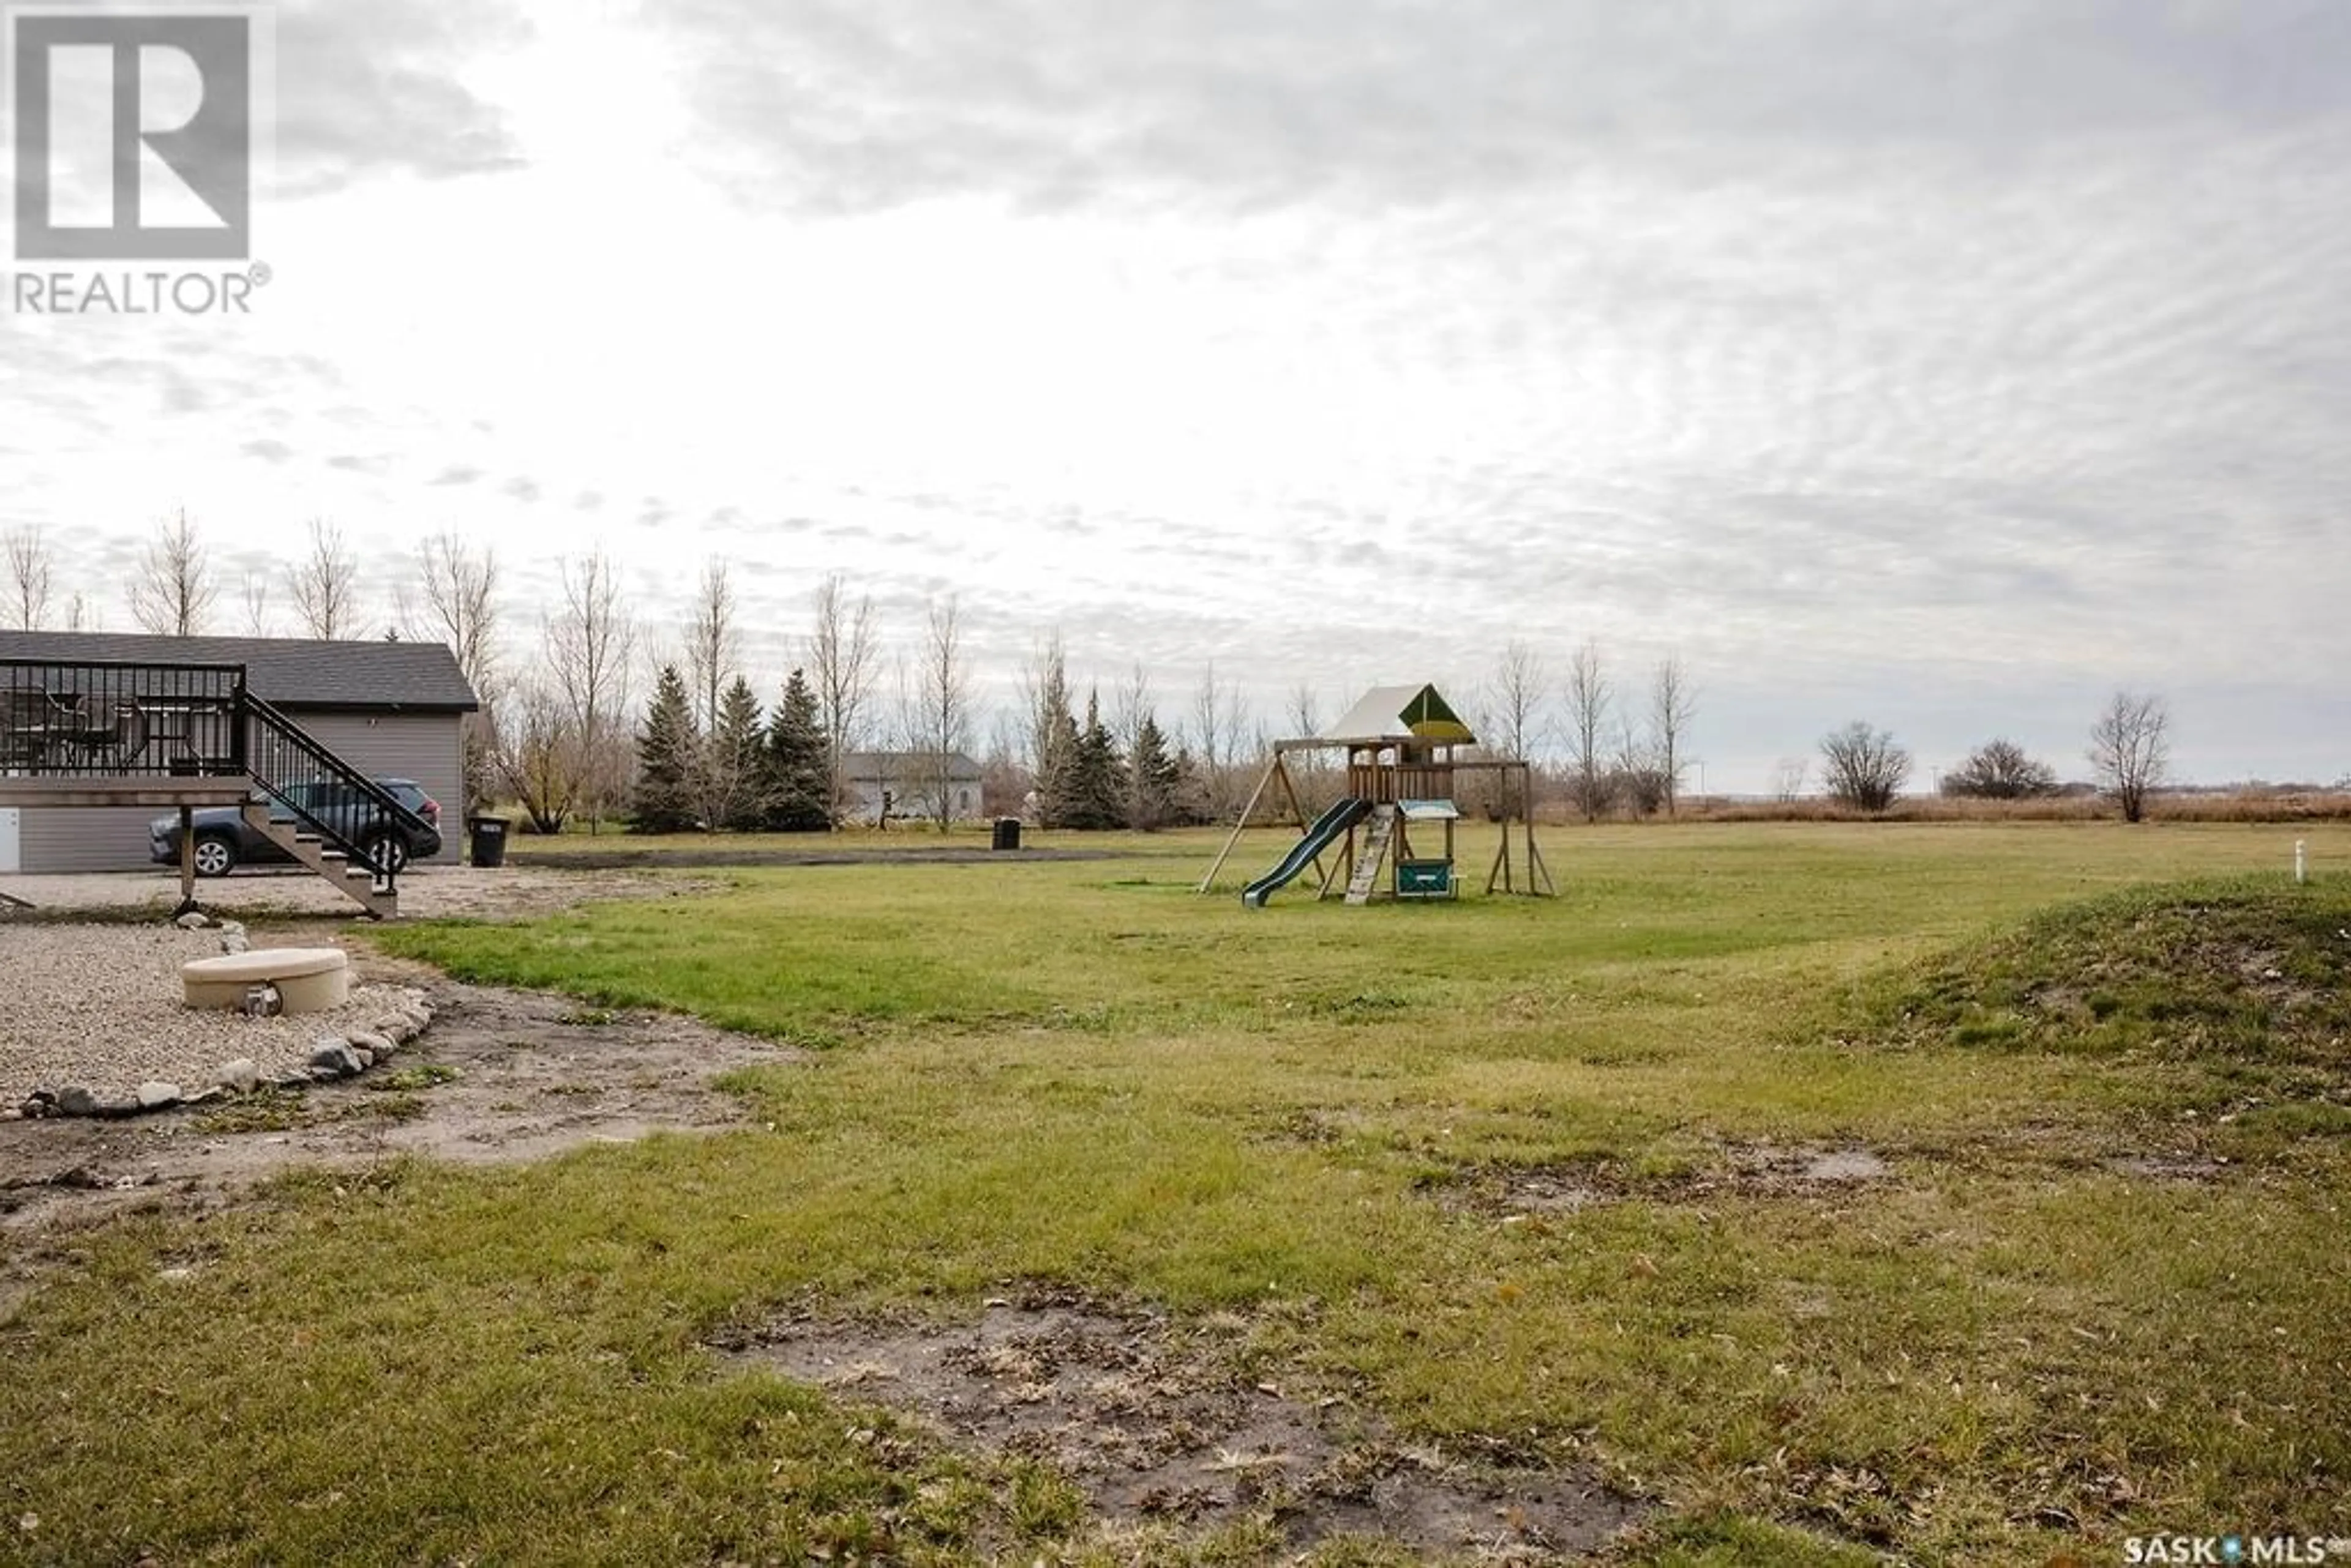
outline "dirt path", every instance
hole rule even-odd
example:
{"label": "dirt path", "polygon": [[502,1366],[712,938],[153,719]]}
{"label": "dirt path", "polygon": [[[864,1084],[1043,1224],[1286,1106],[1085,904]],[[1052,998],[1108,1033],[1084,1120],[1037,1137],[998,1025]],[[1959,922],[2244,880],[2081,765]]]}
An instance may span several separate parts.
{"label": "dirt path", "polygon": [[233,1201],[255,1182],[295,1165],[350,1168],[405,1152],[461,1162],[523,1162],[595,1142],[632,1141],[655,1130],[716,1128],[740,1120],[737,1103],[709,1087],[714,1076],[740,1065],[799,1060],[795,1051],[663,1013],[604,1013],[564,998],[456,983],[423,967],[372,956],[360,960],[363,976],[424,987],[437,1012],[431,1029],[386,1069],[295,1095],[255,1097],[131,1120],[57,1119],[0,1122],[0,1235],[84,1223],[142,1203],[202,1209]]}

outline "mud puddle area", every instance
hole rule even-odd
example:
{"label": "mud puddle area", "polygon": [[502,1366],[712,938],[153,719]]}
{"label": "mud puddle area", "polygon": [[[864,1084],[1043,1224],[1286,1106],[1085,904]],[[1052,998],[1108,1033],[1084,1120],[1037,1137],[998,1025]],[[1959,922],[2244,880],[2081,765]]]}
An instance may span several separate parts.
{"label": "mud puddle area", "polygon": [[1247,1364],[1248,1320],[1228,1314],[1191,1322],[1049,1294],[990,1300],[977,1321],[951,1326],[796,1318],[726,1336],[713,1346],[739,1366],[766,1368],[833,1394],[912,1414],[964,1444],[1034,1458],[1070,1478],[1113,1527],[1156,1525],[1191,1533],[1260,1518],[1297,1548],[1338,1536],[1379,1539],[1420,1552],[1521,1562],[1574,1561],[1640,1519],[1643,1507],[1588,1476],[1399,1441],[1344,1396],[1291,1387]]}

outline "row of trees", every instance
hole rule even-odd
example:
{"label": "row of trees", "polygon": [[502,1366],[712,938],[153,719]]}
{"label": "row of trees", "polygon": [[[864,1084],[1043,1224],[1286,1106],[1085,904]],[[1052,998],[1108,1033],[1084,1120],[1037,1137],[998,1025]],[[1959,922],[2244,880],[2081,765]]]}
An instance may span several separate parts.
{"label": "row of trees", "polygon": [[1678,655],[1660,660],[1649,672],[1646,689],[1623,690],[1595,640],[1586,639],[1570,656],[1557,685],[1556,723],[1543,717],[1553,684],[1544,660],[1529,643],[1515,639],[1507,644],[1491,678],[1478,696],[1476,729],[1492,751],[1505,757],[1531,760],[1549,751],[1563,751],[1564,785],[1571,806],[1589,821],[1620,810],[1639,816],[1677,813],[1689,761],[1687,747],[1696,715],[1696,688]]}
{"label": "row of trees", "polygon": [[[381,633],[446,643],[486,706],[465,742],[469,795],[509,794],[543,831],[582,815],[593,825],[626,809],[664,823],[776,827],[836,821],[848,798],[845,760],[864,747],[895,757],[903,788],[945,822],[953,812],[949,774],[974,740],[977,715],[959,603],[952,595],[930,603],[916,647],[886,662],[872,602],[834,575],[816,585],[799,665],[766,711],[742,672],[738,607],[725,561],[706,566],[675,655],[665,659],[641,722],[632,689],[644,639],[602,554],[559,562],[558,600],[539,619],[536,653],[510,673],[504,664],[496,556],[444,533],[418,548],[414,582],[394,586],[390,618],[372,629],[360,606],[357,560],[338,528],[320,518],[308,525],[308,549],[276,579],[247,571],[240,593],[248,632],[268,631],[272,588],[284,588],[300,633],[327,639]],[[1175,728],[1161,724],[1146,673],[1138,667],[1110,695],[1090,691],[1080,717],[1057,634],[1023,671],[1020,722],[998,721],[984,762],[988,810],[1023,810],[1053,826],[1150,828],[1228,817],[1272,736],[1248,715],[1238,689],[1209,665]],[[1558,760],[1551,779],[1583,817],[1676,811],[1683,789],[1697,691],[1679,658],[1663,659],[1628,687],[1589,639],[1556,672],[1528,642],[1512,640],[1471,702],[1474,726],[1493,753]],[[222,586],[196,524],[182,510],[157,527],[128,589],[134,620],[151,632],[192,636],[211,630]],[[2168,711],[2161,697],[2118,692],[2094,725],[2087,754],[2099,785],[2136,821],[2168,769]],[[1883,810],[1908,782],[1914,760],[1889,733],[1857,722],[1823,739],[1823,784],[1830,798],[1864,810]],[[92,629],[98,617],[82,593],[57,606],[50,549],[37,527],[0,534],[0,612],[18,626]],[[1940,779],[1945,794],[2020,799],[2057,789],[2056,770],[2004,738],[1992,739]],[[1296,735],[1318,730],[1312,692],[1297,687],[1284,719]],[[1310,758],[1299,770],[1310,798],[1336,787]],[[1806,765],[1782,763],[1779,792],[1800,794]]]}
{"label": "row of trees", "polygon": [[[1089,692],[1081,723],[1072,709],[1064,648],[1057,633],[1040,646],[1023,679],[1029,730],[1027,766],[1008,770],[1015,780],[1026,775],[1020,805],[1043,826],[1084,829],[1131,828],[1144,831],[1207,820],[1216,806],[1191,748],[1171,740],[1158,719],[1145,675],[1140,667],[1114,696],[1113,716],[1104,718],[1098,688]],[[997,763],[1008,761],[1000,737]],[[1207,705],[1217,718],[1213,695]]]}
{"label": "row of trees", "polygon": [[761,831],[820,831],[832,825],[834,806],[830,781],[828,738],[819,720],[819,703],[801,669],[793,670],[771,715],[765,716],[747,679],[737,674],[718,700],[716,721],[705,734],[698,721],[686,680],[674,663],[664,666],[636,744],[637,768],[631,796],[632,826],[640,831],[664,832],[702,828]]}
{"label": "row of trees", "polygon": [[[2142,821],[2149,795],[2167,778],[2169,758],[2168,706],[2160,695],[2118,691],[2094,722],[2085,753],[2099,789],[2116,802],[2127,821]],[[1821,747],[1825,790],[1833,800],[1865,811],[1881,812],[1892,804],[1913,772],[1914,758],[1890,733],[1858,720],[1823,738]],[[2003,737],[1979,746],[1959,766],[1942,776],[1938,788],[1948,797],[2023,800],[2059,792],[2056,770]]]}
{"label": "row of trees", "polygon": [[[265,636],[276,630],[272,591],[282,586],[292,603],[296,634],[329,640],[400,632],[411,614],[403,594],[393,605],[392,620],[371,625],[361,611],[358,559],[336,526],[324,518],[308,523],[308,549],[277,576],[247,570],[237,585],[243,622],[231,629],[220,626],[215,612],[224,584],[196,525],[183,508],[160,525],[144,548],[126,590],[132,618],[141,630],[155,635],[195,636],[228,629]],[[55,612],[64,631],[99,630],[102,615],[83,592],[76,591],[60,607],[53,596],[54,559],[42,529],[27,525],[0,535],[0,570],[6,573],[0,605],[5,623],[25,630],[47,629]]]}

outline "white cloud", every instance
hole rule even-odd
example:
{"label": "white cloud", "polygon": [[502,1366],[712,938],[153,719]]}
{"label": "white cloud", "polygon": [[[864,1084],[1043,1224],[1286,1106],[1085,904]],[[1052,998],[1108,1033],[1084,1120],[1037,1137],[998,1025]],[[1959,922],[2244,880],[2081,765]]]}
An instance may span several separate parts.
{"label": "white cloud", "polygon": [[2199,773],[2332,774],[2351,767],[2327,671],[2351,559],[2335,541],[2351,465],[2335,427],[2351,396],[2351,309],[2336,284],[2351,224],[2351,26],[2339,7],[1471,5],[1443,9],[1317,5],[688,5],[643,16],[549,4],[478,29],[402,11],[380,57],[323,10],[280,29],[298,178],[265,214],[273,282],[249,320],[0,320],[9,520],[43,521],[89,591],[110,595],[152,520],[183,503],[227,549],[291,553],[316,515],[387,560],[451,527],[501,549],[526,633],[560,554],[608,548],[650,621],[673,623],[706,554],[737,560],[763,686],[781,676],[810,586],[835,569],[869,586],[909,635],[925,593],[956,591],[998,678],[1052,623],[1103,679],[1143,659],[1172,705],[1207,660],[1249,674],[1269,714],[1301,679],[1334,706],[1375,678],[1477,678],[1506,639],[1602,640],[1629,671],[1678,646],[1706,686],[1713,787],[1761,788],[1770,762],[1852,716],[1894,726],[1927,755],[2011,730],[2066,758],[2103,691],[2121,682],[2174,692],[2184,759]]}

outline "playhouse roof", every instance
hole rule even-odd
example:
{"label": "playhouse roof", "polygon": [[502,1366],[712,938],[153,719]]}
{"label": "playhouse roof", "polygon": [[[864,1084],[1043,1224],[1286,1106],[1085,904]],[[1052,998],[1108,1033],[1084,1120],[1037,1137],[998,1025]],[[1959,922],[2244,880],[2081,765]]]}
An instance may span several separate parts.
{"label": "playhouse roof", "polygon": [[1366,745],[1414,740],[1452,745],[1474,743],[1475,736],[1430,684],[1380,686],[1371,690],[1340,718],[1325,728],[1319,738],[1326,742]]}

